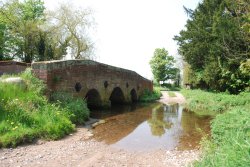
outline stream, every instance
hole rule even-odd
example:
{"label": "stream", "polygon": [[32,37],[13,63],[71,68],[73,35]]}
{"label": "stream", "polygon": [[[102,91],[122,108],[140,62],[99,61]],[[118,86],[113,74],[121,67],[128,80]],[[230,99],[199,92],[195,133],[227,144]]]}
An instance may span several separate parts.
{"label": "stream", "polygon": [[202,137],[210,133],[210,117],[205,117],[199,116],[194,113],[184,109],[182,105],[177,104],[167,105],[156,102],[158,103],[142,104],[137,104],[121,106],[112,106],[112,108],[108,110],[97,110],[91,111],[91,117],[93,118],[105,120],[105,123],[99,125],[93,129],[94,139],[101,142],[104,142],[110,146],[127,150],[140,151],[144,151],[160,149],[169,150],[190,150],[199,148]]}

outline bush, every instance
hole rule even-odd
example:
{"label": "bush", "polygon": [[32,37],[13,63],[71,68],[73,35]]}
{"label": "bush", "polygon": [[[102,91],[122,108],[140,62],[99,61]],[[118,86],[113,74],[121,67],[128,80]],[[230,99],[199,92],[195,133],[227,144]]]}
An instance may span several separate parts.
{"label": "bush", "polygon": [[151,102],[159,99],[161,96],[162,95],[159,88],[154,88],[153,92],[152,92],[147,89],[144,91],[143,95],[139,97],[139,101],[142,102]]}
{"label": "bush", "polygon": [[42,95],[43,94],[46,87],[45,86],[43,83],[43,81],[33,76],[31,69],[32,68],[28,68],[22,73],[21,73],[20,77],[26,81],[27,86],[28,90],[33,91],[33,93]]}
{"label": "bush", "polygon": [[83,99],[78,98],[74,98],[71,94],[64,92],[56,92],[52,94],[51,99],[52,101],[57,103],[62,107],[67,109],[71,121],[76,124],[81,124],[85,122],[89,117],[89,110],[86,103]]}

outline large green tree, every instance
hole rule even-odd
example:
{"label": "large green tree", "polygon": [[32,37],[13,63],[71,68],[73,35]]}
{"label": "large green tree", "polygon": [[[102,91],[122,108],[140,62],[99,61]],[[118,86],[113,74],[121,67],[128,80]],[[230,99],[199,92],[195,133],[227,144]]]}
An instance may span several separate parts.
{"label": "large green tree", "polygon": [[38,55],[37,48],[37,44],[39,40],[39,32],[41,31],[40,27],[44,22],[44,9],[45,11],[44,3],[40,0],[26,0],[22,2],[17,0],[8,1],[1,6],[1,10],[0,15],[1,20],[0,24],[5,25],[3,41],[4,45],[4,50],[1,57],[10,57],[14,58],[19,59],[28,63],[32,62]]}
{"label": "large green tree", "polygon": [[55,11],[45,12],[44,2],[41,0],[10,0],[0,3],[0,60],[14,59],[23,61],[29,63],[33,61],[40,61],[56,59],[60,59],[67,55],[71,54],[73,58],[92,58],[92,53],[93,45],[87,35],[87,31],[90,26],[92,19],[90,10],[76,8],[71,5],[63,4]]}
{"label": "large green tree", "polygon": [[155,81],[159,83],[159,81],[164,81],[170,79],[176,79],[177,73],[178,73],[178,69],[174,67],[175,60],[174,57],[169,55],[167,50],[164,48],[158,48],[154,50],[154,55],[150,61],[150,64],[152,72],[154,76]]}
{"label": "large green tree", "polygon": [[174,38],[178,43],[179,47],[179,52],[183,57],[185,61],[189,64],[192,71],[192,82],[195,86],[221,91],[225,91],[227,90],[232,93],[237,93],[249,87],[249,77],[242,73],[240,69],[241,64],[246,62],[250,57],[249,47],[250,45],[249,23],[250,19],[249,14],[249,3],[245,0],[203,0],[194,11],[187,9],[185,9],[189,16],[189,20],[187,22],[185,30],[182,30],[179,35]]}

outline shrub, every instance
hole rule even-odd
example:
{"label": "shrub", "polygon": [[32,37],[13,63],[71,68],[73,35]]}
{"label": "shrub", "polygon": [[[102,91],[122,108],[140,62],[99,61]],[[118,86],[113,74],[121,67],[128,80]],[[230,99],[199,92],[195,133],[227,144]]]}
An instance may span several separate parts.
{"label": "shrub", "polygon": [[33,93],[37,94],[41,94],[40,95],[44,93],[45,88],[46,88],[42,81],[36,77],[34,77],[32,73],[31,68],[27,68],[23,73],[21,73],[20,77],[24,79],[26,82],[28,89],[28,90],[33,91]]}
{"label": "shrub", "polygon": [[151,92],[150,90],[146,89],[143,94],[143,95],[139,97],[139,101],[142,102],[151,102],[157,100],[161,97],[161,94],[160,89],[154,88],[155,89]]}
{"label": "shrub", "polygon": [[86,103],[83,99],[78,98],[74,98],[71,94],[64,92],[56,92],[52,94],[51,99],[53,102],[58,103],[61,107],[66,108],[72,122],[77,124],[81,124],[85,122],[89,117],[89,110]]}

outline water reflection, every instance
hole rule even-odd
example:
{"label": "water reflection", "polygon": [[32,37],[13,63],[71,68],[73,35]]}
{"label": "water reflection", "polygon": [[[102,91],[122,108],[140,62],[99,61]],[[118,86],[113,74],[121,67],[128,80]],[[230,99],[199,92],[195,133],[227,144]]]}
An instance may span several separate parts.
{"label": "water reflection", "polygon": [[161,148],[170,150],[175,148],[182,149],[192,149],[198,146],[200,140],[203,134],[196,130],[199,129],[205,133],[209,133],[209,124],[210,118],[204,117],[199,117],[192,113],[184,111],[182,106],[177,105],[179,104],[171,105],[167,106],[160,103],[155,103],[150,105],[146,106],[137,105],[132,107],[114,108],[108,111],[99,112],[99,111],[93,112],[96,118],[105,118],[106,122],[105,124],[98,126],[94,129],[94,136],[97,140],[106,142],[107,144],[111,144],[116,147],[127,149],[138,150],[144,150],[157,149]]}
{"label": "water reflection", "polygon": [[151,118],[150,117],[147,121],[151,129],[151,131],[152,135],[157,136],[161,136],[165,133],[165,129],[167,129],[171,128],[172,124],[172,122],[168,121],[164,118],[166,118],[166,112],[162,109],[161,105],[156,108],[153,108]]}

